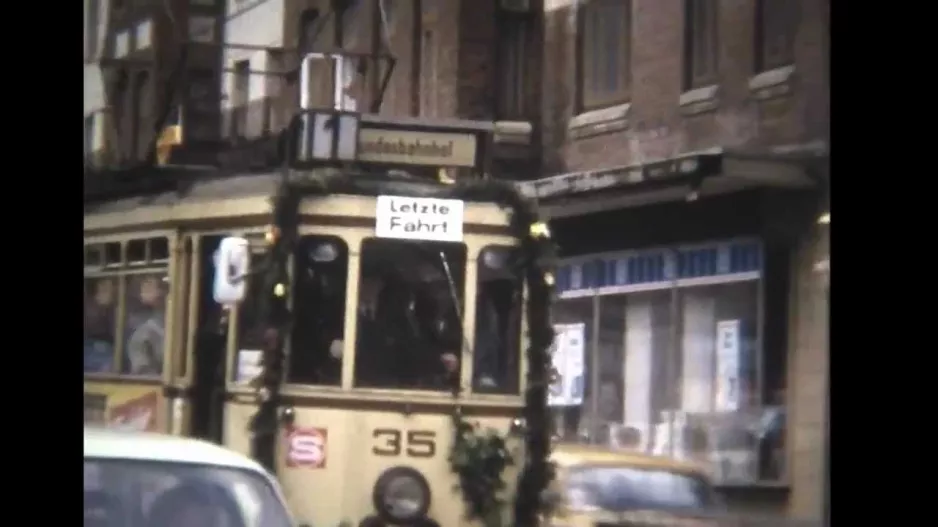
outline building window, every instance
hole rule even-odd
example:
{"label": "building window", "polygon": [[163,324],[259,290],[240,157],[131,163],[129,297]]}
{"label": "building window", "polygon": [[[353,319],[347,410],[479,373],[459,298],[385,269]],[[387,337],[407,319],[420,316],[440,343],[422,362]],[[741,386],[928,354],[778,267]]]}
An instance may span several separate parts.
{"label": "building window", "polygon": [[267,73],[265,81],[265,105],[264,128],[265,132],[270,132],[279,130],[285,127],[285,121],[281,118],[280,103],[284,90],[284,77],[281,72],[285,70],[284,54],[279,51],[268,50],[266,58],[266,68]]}
{"label": "building window", "polygon": [[91,114],[84,117],[84,154],[87,158],[93,155],[95,150],[95,114]]}
{"label": "building window", "polygon": [[300,16],[298,38],[298,48],[301,52],[306,53],[312,51],[313,46],[318,36],[320,29],[318,21],[320,12],[316,9],[305,9]]}
{"label": "building window", "polygon": [[717,0],[685,0],[684,39],[684,89],[688,90],[713,84],[717,81],[718,56],[718,5]]}
{"label": "building window", "polygon": [[101,9],[100,0],[88,0],[85,15],[85,54],[87,60],[93,60],[97,56],[100,26],[100,13]]}
{"label": "building window", "polygon": [[135,50],[143,50],[149,48],[152,44],[152,39],[153,25],[152,20],[148,19],[136,25],[135,32]]}
{"label": "building window", "polygon": [[211,140],[217,138],[218,128],[217,118],[219,111],[218,99],[219,85],[215,72],[211,70],[191,70],[187,84],[186,119],[184,128],[187,138],[195,140]]}
{"label": "building window", "polygon": [[122,58],[131,52],[131,34],[130,30],[124,30],[119,32],[115,38],[115,58]]}
{"label": "building window", "polygon": [[523,120],[527,118],[526,98],[527,72],[527,62],[526,58],[529,50],[530,26],[529,18],[505,14],[500,18],[499,23],[497,42],[498,78],[497,117],[501,119],[516,120]]}
{"label": "building window", "polygon": [[213,43],[216,38],[216,21],[215,17],[207,16],[192,16],[189,20],[188,32],[190,41],[204,43]]}
{"label": "building window", "polygon": [[129,74],[124,70],[117,70],[112,88],[112,92],[109,96],[108,105],[111,111],[111,120],[114,128],[107,133],[115,133],[112,137],[116,138],[114,145],[115,154],[121,161],[129,158],[130,149],[128,145],[129,127],[128,118],[130,114],[129,107],[130,84]]}
{"label": "building window", "polygon": [[147,154],[149,134],[146,127],[151,125],[150,119],[151,101],[149,86],[149,74],[143,71],[136,74],[134,82],[131,106],[131,130],[132,152],[135,159],[143,159]]}
{"label": "building window", "polygon": [[[652,454],[671,456],[704,464],[718,483],[750,484],[784,479],[785,426],[784,393],[786,375],[784,345],[774,341],[774,335],[783,334],[784,317],[764,316],[770,303],[775,313],[786,311],[776,292],[767,300],[769,282],[778,278],[764,273],[762,244],[752,240],[738,240],[696,246],[634,252],[626,255],[590,258],[586,262],[563,264],[557,269],[560,297],[554,313],[559,330],[577,325],[582,334],[585,371],[582,405],[561,410],[564,433],[570,438],[613,446],[630,446]],[[560,380],[583,373],[560,371]],[[586,292],[599,291],[598,297]]]}
{"label": "building window", "polygon": [[757,73],[788,65],[793,63],[793,48],[796,25],[796,3],[784,0],[756,0],[755,40],[755,63],[754,68]]}
{"label": "building window", "polygon": [[580,31],[578,36],[580,81],[580,109],[584,110],[626,102],[629,97],[631,41],[631,10],[632,2],[628,0],[598,0],[585,5],[582,9],[580,20]]}
{"label": "building window", "polygon": [[241,60],[234,64],[233,82],[231,98],[232,115],[231,120],[231,136],[236,138],[239,137],[246,137],[247,131],[248,114],[247,113],[249,99],[250,79],[250,60]]}

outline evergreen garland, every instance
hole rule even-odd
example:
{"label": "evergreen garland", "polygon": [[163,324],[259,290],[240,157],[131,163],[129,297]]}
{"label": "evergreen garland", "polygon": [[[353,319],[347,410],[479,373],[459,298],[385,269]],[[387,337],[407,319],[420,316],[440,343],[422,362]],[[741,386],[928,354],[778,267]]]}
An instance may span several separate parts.
{"label": "evergreen garland", "polygon": [[[555,248],[545,224],[540,222],[534,203],[520,194],[511,183],[495,180],[460,180],[442,185],[399,175],[353,175],[344,170],[320,174],[302,181],[284,181],[273,200],[273,225],[267,239],[270,245],[261,278],[262,287],[271,292],[261,310],[261,319],[266,324],[263,370],[256,383],[259,395],[258,409],[251,421],[253,455],[263,464],[273,471],[279,388],[282,381],[283,341],[291,322],[286,296],[288,280],[287,263],[297,237],[299,204],[304,197],[342,193],[360,195],[391,194],[498,203],[511,211],[511,228],[520,243],[522,256],[517,263],[524,276],[528,294],[526,307],[529,341],[526,351],[528,367],[524,410],[526,458],[523,463],[514,506],[514,526],[535,527],[544,508],[541,497],[554,475],[550,460],[551,414],[546,403],[551,365],[549,351],[554,335],[550,317],[554,280],[552,273],[555,260]],[[494,432],[481,433],[463,419],[458,404],[453,412],[454,440],[449,460],[471,517],[478,517],[488,526],[500,526],[502,502],[497,494],[506,486],[501,476],[505,468],[514,462],[505,445],[505,438]],[[459,396],[457,380],[453,396]]]}

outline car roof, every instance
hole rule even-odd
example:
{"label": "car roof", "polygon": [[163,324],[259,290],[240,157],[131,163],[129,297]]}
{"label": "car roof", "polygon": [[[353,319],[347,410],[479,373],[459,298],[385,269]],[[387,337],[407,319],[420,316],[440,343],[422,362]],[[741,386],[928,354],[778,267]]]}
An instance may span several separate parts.
{"label": "car roof", "polygon": [[158,461],[221,466],[252,471],[266,474],[266,470],[256,462],[241,454],[217,445],[200,440],[156,433],[125,431],[99,428],[84,427],[84,458],[124,459],[146,461]]}
{"label": "car roof", "polygon": [[551,460],[560,467],[569,468],[577,466],[593,465],[631,467],[647,469],[656,469],[703,476],[706,472],[698,465],[693,463],[662,456],[658,456],[627,450],[618,450],[602,446],[565,443],[558,443],[553,446]]}

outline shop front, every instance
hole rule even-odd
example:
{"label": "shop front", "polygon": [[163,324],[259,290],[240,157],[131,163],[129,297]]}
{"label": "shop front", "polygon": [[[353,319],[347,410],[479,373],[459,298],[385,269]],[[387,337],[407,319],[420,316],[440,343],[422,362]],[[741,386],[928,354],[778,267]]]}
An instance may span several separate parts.
{"label": "shop front", "polygon": [[565,439],[634,449],[703,463],[731,500],[764,512],[791,512],[790,498],[794,485],[792,411],[802,400],[795,363],[802,363],[798,321],[808,318],[803,290],[802,259],[814,256],[803,248],[809,244],[818,206],[817,192],[801,163],[775,160],[739,163],[721,154],[684,157],[655,166],[629,167],[617,173],[570,175],[529,184],[529,193],[539,196],[562,254],[556,275],[558,297],[554,317],[556,325],[582,325],[584,338],[585,378],[582,403],[558,408],[558,431]]}

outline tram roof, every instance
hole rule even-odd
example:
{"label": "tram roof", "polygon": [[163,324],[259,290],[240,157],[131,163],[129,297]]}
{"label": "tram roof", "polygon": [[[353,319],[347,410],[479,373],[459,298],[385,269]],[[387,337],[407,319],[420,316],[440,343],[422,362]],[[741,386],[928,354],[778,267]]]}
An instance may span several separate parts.
{"label": "tram roof", "polygon": [[[283,180],[283,173],[234,174],[228,175],[220,172],[213,177],[201,177],[186,183],[183,192],[174,188],[156,192],[132,194],[102,200],[86,201],[84,207],[85,214],[103,214],[128,212],[144,207],[169,207],[230,199],[272,197]],[[372,173],[361,174],[343,170],[340,178],[334,178],[339,184],[333,193],[338,195],[377,196],[383,194],[444,199],[459,199],[467,202],[490,203],[498,202],[498,192],[487,187],[483,180],[459,181],[451,185],[441,183],[433,179],[415,176],[402,172]]]}

